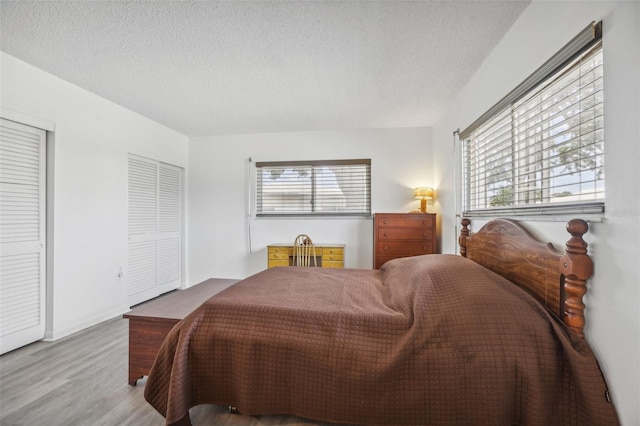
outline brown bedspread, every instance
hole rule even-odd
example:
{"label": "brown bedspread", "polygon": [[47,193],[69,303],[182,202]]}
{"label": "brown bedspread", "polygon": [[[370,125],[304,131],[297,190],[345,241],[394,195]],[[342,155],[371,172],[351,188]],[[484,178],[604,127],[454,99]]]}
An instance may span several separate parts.
{"label": "brown bedspread", "polygon": [[292,414],[317,420],[365,424],[422,425],[600,425],[619,424],[614,407],[607,399],[607,387],[591,349],[538,303],[509,282],[465,258],[451,255],[429,255],[389,261],[381,271],[292,267],[268,269],[234,285],[208,300],[173,329],[161,348],[145,387],[145,397],[167,420],[167,424],[189,424],[188,408],[203,403],[234,405],[244,414]]}

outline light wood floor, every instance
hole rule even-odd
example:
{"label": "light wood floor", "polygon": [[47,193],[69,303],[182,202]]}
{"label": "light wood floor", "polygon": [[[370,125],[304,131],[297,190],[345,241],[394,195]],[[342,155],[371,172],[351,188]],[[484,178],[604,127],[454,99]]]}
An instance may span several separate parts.
{"label": "light wood floor", "polygon": [[[138,381],[138,385],[134,387],[127,385],[128,353],[128,320],[115,318],[55,342],[37,342],[0,356],[0,426],[22,425],[69,426],[164,425],[164,418],[145,401],[143,395],[145,379]],[[203,405],[191,409],[190,414],[193,425],[328,425],[291,416],[246,416],[228,413],[227,407]]]}

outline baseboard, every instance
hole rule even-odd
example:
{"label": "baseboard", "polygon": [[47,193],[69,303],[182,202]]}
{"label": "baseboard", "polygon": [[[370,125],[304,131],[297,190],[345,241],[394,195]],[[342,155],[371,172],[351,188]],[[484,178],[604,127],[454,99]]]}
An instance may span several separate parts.
{"label": "baseboard", "polygon": [[122,315],[130,310],[129,306],[122,306],[120,308],[99,313],[99,314],[84,318],[80,321],[75,321],[71,324],[64,326],[60,326],[53,330],[47,330],[45,333],[44,341],[55,341],[68,336],[77,332]]}

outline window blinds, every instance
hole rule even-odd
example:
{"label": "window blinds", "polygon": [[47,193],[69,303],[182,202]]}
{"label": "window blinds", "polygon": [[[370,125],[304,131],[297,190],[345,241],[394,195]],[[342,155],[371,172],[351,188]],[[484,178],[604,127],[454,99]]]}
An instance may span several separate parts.
{"label": "window blinds", "polygon": [[518,98],[511,101],[480,123],[476,122],[462,133],[465,177],[465,215],[500,214],[557,214],[567,212],[598,213],[603,211],[605,191],[604,184],[603,77],[603,58],[601,41],[592,41],[568,61],[564,60],[559,68]]}
{"label": "window blinds", "polygon": [[356,160],[303,161],[287,162],[256,162],[257,176],[257,203],[256,212],[257,216],[320,216],[349,215],[354,216],[371,215],[371,176],[369,159],[360,159]]}

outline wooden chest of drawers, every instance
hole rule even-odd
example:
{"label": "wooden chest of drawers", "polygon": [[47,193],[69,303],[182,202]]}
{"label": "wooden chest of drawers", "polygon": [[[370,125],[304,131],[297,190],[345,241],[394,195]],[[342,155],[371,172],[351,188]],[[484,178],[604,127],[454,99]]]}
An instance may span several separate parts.
{"label": "wooden chest of drawers", "polygon": [[436,253],[436,214],[414,213],[375,213],[374,218],[374,268],[379,269],[386,261],[396,258]]}
{"label": "wooden chest of drawers", "polygon": [[[316,244],[315,249],[317,265],[326,268],[344,268],[344,244]],[[288,266],[293,265],[294,249],[293,245],[282,243],[276,243],[267,246],[268,258],[268,268],[279,266]]]}

